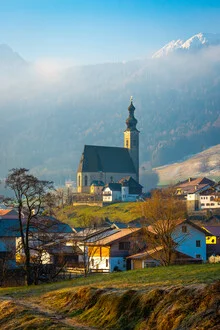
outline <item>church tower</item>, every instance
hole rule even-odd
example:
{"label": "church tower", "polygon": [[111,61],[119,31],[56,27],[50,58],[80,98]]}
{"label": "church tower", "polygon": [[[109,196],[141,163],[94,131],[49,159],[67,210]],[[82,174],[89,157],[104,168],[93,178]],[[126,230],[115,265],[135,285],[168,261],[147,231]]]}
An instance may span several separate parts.
{"label": "church tower", "polygon": [[124,148],[128,148],[129,150],[130,156],[133,161],[134,167],[135,165],[136,175],[136,181],[139,182],[139,132],[136,127],[137,123],[137,119],[134,116],[135,107],[134,107],[133,103],[133,99],[131,96],[130,102],[131,102],[128,108],[129,114],[129,115],[126,121],[127,128],[124,132]]}

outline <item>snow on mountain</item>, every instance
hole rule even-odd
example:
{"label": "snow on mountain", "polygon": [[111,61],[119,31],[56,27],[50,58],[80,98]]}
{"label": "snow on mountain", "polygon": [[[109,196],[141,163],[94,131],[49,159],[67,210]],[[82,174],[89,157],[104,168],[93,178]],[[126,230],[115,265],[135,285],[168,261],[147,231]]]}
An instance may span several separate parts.
{"label": "snow on mountain", "polygon": [[171,53],[182,52],[193,52],[197,50],[202,49],[209,46],[213,46],[220,45],[220,34],[206,33],[199,33],[184,41],[183,41],[179,39],[175,41],[175,40],[172,41],[153,54],[152,58],[159,58],[170,55]]}
{"label": "snow on mountain", "polygon": [[180,48],[184,42],[185,41],[183,41],[179,39],[178,40],[174,40],[170,42],[163,47],[152,56],[154,58],[159,58],[165,56],[166,56],[171,53],[175,51],[175,50]]}

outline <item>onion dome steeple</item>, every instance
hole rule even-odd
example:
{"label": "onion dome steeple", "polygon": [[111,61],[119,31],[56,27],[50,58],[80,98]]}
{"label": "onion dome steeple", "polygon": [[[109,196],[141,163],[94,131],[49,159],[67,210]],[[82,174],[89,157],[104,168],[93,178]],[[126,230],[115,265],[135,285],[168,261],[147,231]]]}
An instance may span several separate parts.
{"label": "onion dome steeple", "polygon": [[127,128],[126,131],[134,131],[136,130],[137,132],[136,124],[137,126],[137,120],[134,116],[135,106],[134,108],[133,102],[133,98],[131,95],[130,102],[131,102],[128,108],[129,114],[129,116],[126,121]]}

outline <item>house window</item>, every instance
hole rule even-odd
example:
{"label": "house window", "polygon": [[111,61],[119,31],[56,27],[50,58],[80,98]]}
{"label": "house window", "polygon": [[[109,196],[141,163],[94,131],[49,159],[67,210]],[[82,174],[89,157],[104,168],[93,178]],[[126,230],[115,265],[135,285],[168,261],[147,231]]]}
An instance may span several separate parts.
{"label": "house window", "polygon": [[129,250],[130,248],[130,242],[119,242],[119,250]]}
{"label": "house window", "polygon": [[88,184],[88,179],[87,174],[84,179],[84,185],[87,186]]}
{"label": "house window", "polygon": [[210,206],[210,203],[206,203],[206,206]]}
{"label": "house window", "polygon": [[91,259],[91,266],[94,267],[94,259]]}
{"label": "house window", "polygon": [[183,233],[187,233],[187,226],[185,225],[182,226],[182,231]]}
{"label": "house window", "polygon": [[196,240],[196,247],[201,247],[201,241],[200,240]]}
{"label": "house window", "polygon": [[109,266],[109,261],[110,260],[106,259],[106,268],[110,267]]}
{"label": "house window", "polygon": [[201,202],[201,206],[204,206],[206,204],[202,203]]}
{"label": "house window", "polygon": [[201,255],[200,254],[196,254],[196,258],[199,259],[201,259]]}

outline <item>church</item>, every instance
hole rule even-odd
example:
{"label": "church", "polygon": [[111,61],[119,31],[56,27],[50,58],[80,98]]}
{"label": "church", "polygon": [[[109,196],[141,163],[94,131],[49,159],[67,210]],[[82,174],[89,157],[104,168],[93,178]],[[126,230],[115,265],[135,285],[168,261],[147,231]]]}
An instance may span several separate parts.
{"label": "church", "polygon": [[134,108],[132,97],[128,109],[129,115],[126,121],[126,128],[124,132],[124,147],[94,146],[96,145],[85,145],[80,161],[77,172],[77,193],[90,193],[90,186],[95,182],[101,182],[104,184],[116,182],[125,177],[131,177],[139,183],[139,130],[136,128],[137,120],[134,116],[135,106]]}

